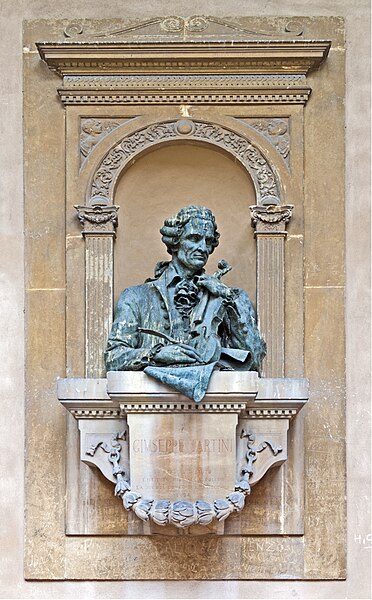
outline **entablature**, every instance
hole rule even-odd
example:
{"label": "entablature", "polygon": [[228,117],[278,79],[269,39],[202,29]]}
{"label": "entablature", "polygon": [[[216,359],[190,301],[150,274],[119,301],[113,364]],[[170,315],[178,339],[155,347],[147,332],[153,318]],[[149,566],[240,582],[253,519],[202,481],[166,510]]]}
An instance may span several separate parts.
{"label": "entablature", "polygon": [[58,90],[63,104],[157,104],[178,103],[205,104],[214,103],[305,104],[312,90],[306,82],[307,72],[318,68],[327,57],[331,43],[323,40],[237,40],[210,40],[202,42],[198,40],[136,41],[123,41],[102,40],[93,41],[38,42],[37,47],[42,59],[63,78],[63,86]]}

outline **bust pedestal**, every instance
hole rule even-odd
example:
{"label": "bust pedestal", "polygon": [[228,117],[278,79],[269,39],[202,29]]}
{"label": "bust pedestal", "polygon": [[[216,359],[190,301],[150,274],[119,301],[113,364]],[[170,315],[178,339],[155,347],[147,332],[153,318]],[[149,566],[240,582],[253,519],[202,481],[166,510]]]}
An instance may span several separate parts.
{"label": "bust pedestal", "polygon": [[[58,396],[62,404],[78,419],[81,436],[81,460],[98,467],[105,476],[116,484],[115,493],[122,498],[124,506],[131,513],[129,533],[138,534],[162,533],[169,535],[180,533],[198,534],[223,533],[223,522],[231,513],[242,509],[251,486],[259,481],[270,467],[284,463],[287,457],[287,433],[290,420],[306,402],[308,393],[306,380],[288,379],[259,379],[257,373],[217,371],[213,373],[205,399],[198,404],[139,372],[109,372],[106,379],[66,379],[58,381]],[[239,417],[244,417],[244,429]]]}

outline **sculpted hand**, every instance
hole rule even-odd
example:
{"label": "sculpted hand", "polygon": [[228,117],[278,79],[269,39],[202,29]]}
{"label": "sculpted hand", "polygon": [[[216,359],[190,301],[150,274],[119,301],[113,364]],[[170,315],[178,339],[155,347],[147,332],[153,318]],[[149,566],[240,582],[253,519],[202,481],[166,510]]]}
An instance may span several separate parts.
{"label": "sculpted hand", "polygon": [[182,364],[193,364],[199,362],[203,362],[201,358],[194,348],[185,344],[170,344],[160,348],[153,357],[154,361],[163,365]]}
{"label": "sculpted hand", "polygon": [[203,274],[198,277],[198,285],[207,289],[212,295],[225,298],[225,299],[229,299],[233,292],[230,288],[222,283],[216,278],[210,276],[206,274]]}

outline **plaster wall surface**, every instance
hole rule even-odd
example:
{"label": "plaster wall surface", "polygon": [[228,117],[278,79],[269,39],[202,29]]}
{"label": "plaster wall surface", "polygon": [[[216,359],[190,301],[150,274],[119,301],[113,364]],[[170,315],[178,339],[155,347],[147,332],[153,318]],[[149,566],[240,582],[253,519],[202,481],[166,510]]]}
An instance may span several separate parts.
{"label": "plaster wall surface", "polygon": [[[1,525],[0,598],[142,598],[367,598],[371,597],[370,580],[370,542],[366,539],[370,526],[370,414],[369,369],[370,331],[369,327],[370,299],[369,154],[369,96],[370,86],[368,65],[370,40],[368,0],[293,1],[229,0],[220,1],[200,0],[165,0],[158,2],[147,0],[114,0],[103,8],[98,0],[81,1],[71,0],[59,5],[48,0],[16,1],[0,0],[1,44],[0,58],[2,78],[1,105],[1,195],[0,310],[2,341],[0,348],[1,382],[3,414],[0,437],[1,457],[0,501]],[[348,543],[347,581],[299,582],[294,581],[188,582],[25,582],[23,577],[23,437],[25,428],[23,398],[24,291],[23,276],[22,97],[22,19],[54,19],[108,18],[121,17],[145,18],[155,15],[189,15],[202,13],[223,16],[272,16],[276,15],[301,16],[343,16],[346,20],[347,54],[346,127],[346,316],[347,356]]]}

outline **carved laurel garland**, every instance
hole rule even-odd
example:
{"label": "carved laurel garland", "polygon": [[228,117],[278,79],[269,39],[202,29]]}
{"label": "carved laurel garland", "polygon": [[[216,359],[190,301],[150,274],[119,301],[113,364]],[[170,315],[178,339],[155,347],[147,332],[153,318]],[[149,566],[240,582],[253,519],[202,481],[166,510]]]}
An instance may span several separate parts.
{"label": "carved laurel garland", "polygon": [[173,502],[161,499],[143,498],[139,493],[132,491],[124,469],[120,464],[121,445],[119,440],[127,440],[126,432],[117,433],[112,436],[111,445],[101,442],[94,444],[86,453],[92,457],[99,447],[108,455],[108,459],[112,466],[112,472],[117,482],[115,488],[114,494],[122,499],[124,508],[132,511],[143,521],[152,521],[157,524],[163,526],[171,524],[179,528],[185,528],[194,525],[208,525],[215,519],[222,522],[232,513],[244,509],[245,497],[250,494],[251,488],[249,481],[254,472],[253,464],[257,458],[257,454],[268,446],[275,456],[282,451],[281,447],[270,441],[266,440],[255,446],[255,438],[254,434],[243,429],[240,435],[242,439],[247,437],[247,450],[245,456],[245,463],[240,473],[240,478],[235,486],[235,490],[224,499],[217,499],[212,502],[198,500],[194,502],[179,500]]}
{"label": "carved laurel garland", "polygon": [[94,203],[95,198],[107,199],[107,203],[112,202],[115,183],[120,172],[133,156],[147,148],[166,141],[185,139],[201,141],[215,145],[227,151],[237,158],[248,171],[252,177],[256,190],[258,204],[269,204],[276,205],[280,204],[280,197],[277,183],[273,171],[266,159],[256,147],[244,137],[232,131],[217,125],[205,122],[185,120],[157,123],[137,131],[127,136],[106,154],[93,176],[89,199],[89,203]]}

